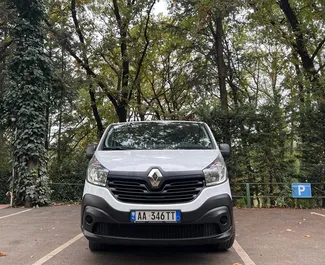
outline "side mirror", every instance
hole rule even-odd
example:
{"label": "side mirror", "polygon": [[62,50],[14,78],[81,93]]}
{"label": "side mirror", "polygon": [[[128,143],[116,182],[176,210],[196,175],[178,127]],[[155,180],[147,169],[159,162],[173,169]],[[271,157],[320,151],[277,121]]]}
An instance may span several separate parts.
{"label": "side mirror", "polygon": [[95,145],[89,145],[86,150],[86,157],[89,161],[93,156],[97,147],[97,144],[93,144]]}
{"label": "side mirror", "polygon": [[231,151],[229,144],[220,144],[220,150],[223,157],[226,158],[230,157]]}

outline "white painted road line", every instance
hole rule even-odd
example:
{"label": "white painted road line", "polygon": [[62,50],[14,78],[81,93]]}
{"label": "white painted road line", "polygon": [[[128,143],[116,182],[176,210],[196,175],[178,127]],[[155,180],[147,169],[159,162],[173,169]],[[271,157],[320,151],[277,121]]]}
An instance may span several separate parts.
{"label": "white painted road line", "polygon": [[41,265],[43,264],[59,253],[66,248],[78,240],[82,237],[83,237],[83,233],[81,233],[79,234],[73,238],[57,248],[43,257],[39,260],[32,264],[33,265]]}
{"label": "white painted road line", "polygon": [[0,217],[0,219],[2,219],[13,216],[26,212],[30,211],[33,209],[29,209],[22,211],[8,215]]}
{"label": "white painted road line", "polygon": [[325,215],[319,213],[313,212],[311,212],[312,215],[316,215],[320,216],[325,217]]}
{"label": "white painted road line", "polygon": [[239,244],[237,241],[238,240],[235,240],[233,246],[233,247],[237,253],[243,261],[245,265],[256,265],[244,250]]}

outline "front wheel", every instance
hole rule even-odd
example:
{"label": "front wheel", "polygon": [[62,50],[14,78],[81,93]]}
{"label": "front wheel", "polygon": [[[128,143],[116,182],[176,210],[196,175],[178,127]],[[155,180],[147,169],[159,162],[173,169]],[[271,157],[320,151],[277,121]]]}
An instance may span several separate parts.
{"label": "front wheel", "polygon": [[236,234],[235,225],[233,225],[233,232],[230,238],[227,240],[221,243],[218,243],[214,245],[211,245],[211,249],[214,251],[225,251],[232,247],[233,243],[234,243]]}
{"label": "front wheel", "polygon": [[232,247],[233,244],[235,240],[235,232],[227,241],[220,243],[218,243],[215,247],[216,250],[219,251],[225,251]]}

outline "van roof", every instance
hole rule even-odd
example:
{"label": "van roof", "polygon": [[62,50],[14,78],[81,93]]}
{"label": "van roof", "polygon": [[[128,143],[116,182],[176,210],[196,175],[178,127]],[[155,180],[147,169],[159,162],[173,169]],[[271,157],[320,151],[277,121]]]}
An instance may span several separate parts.
{"label": "van roof", "polygon": [[122,122],[118,122],[112,123],[112,125],[117,124],[122,124],[139,123],[192,123],[201,124],[205,124],[204,122],[200,121],[195,121],[179,120],[148,120],[144,121],[132,121]]}

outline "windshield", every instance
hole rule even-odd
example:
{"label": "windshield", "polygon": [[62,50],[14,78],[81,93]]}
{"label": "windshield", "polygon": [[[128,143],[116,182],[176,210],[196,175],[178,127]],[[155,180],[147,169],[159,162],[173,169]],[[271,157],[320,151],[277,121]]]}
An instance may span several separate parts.
{"label": "windshield", "polygon": [[118,150],[139,149],[143,150],[152,149],[213,149],[211,140],[203,124],[197,123],[175,122],[142,122],[138,123],[128,123],[115,125],[108,133],[104,142],[103,150]]}

